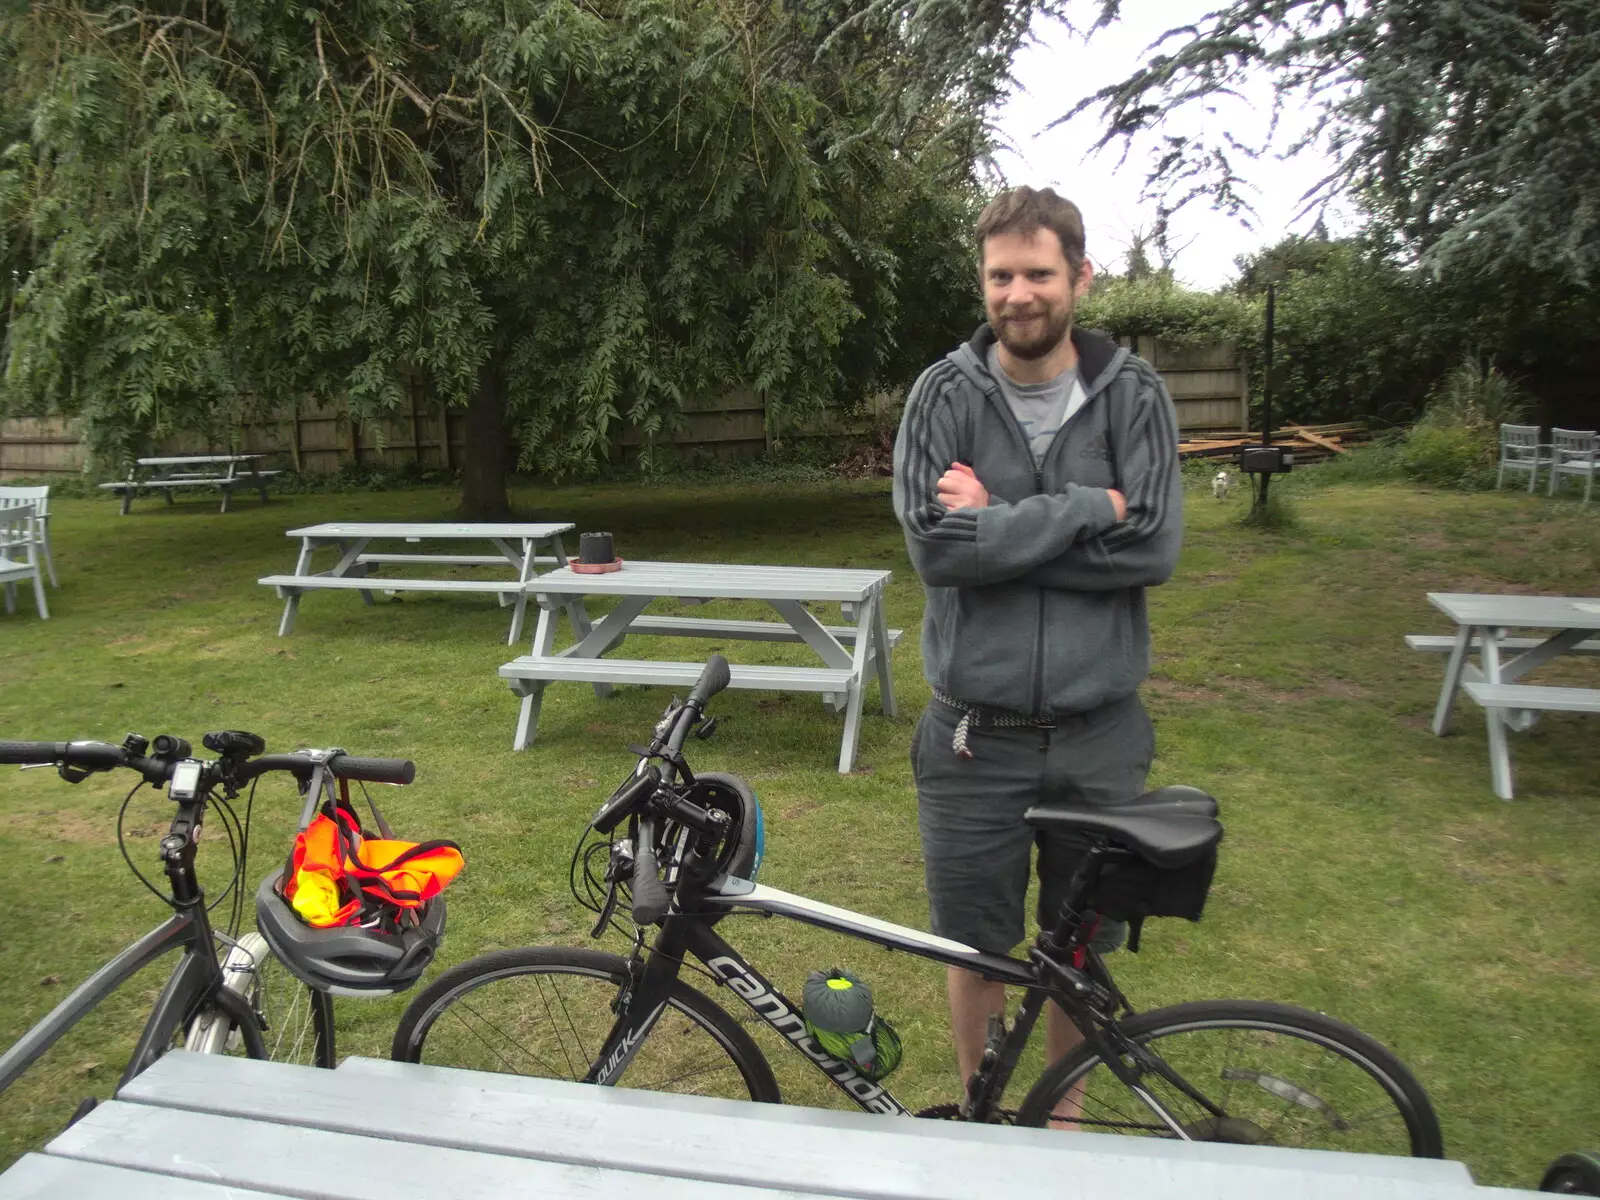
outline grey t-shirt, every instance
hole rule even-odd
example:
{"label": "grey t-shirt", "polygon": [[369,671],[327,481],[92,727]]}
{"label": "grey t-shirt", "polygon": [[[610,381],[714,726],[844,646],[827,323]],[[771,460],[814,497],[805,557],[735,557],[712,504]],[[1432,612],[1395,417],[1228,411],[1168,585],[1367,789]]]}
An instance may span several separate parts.
{"label": "grey t-shirt", "polygon": [[1087,398],[1076,364],[1053,379],[1041,383],[1025,384],[1011,379],[1003,370],[998,360],[997,344],[991,343],[987,350],[987,366],[1024,433],[1036,463],[1041,464],[1045,454],[1058,431],[1085,402]]}

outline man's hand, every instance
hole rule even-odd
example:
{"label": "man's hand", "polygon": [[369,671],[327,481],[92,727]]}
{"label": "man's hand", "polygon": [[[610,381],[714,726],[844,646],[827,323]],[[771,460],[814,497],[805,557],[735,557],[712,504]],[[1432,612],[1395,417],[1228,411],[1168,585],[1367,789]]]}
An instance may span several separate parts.
{"label": "man's hand", "polygon": [[1107,489],[1107,493],[1113,504],[1117,521],[1122,521],[1126,519],[1127,511],[1127,503],[1123,494],[1115,489]]}
{"label": "man's hand", "polygon": [[939,480],[937,486],[939,502],[949,511],[966,508],[974,509],[988,507],[989,494],[970,467],[957,461]]}

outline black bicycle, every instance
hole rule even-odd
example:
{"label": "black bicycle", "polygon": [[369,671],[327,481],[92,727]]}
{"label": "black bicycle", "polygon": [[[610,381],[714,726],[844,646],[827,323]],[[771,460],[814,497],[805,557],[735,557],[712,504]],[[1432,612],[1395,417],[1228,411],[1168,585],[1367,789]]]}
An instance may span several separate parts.
{"label": "black bicycle", "polygon": [[[0,741],[0,763],[56,767],[62,779],[77,784],[93,773],[122,768],[141,776],[118,813],[117,840],[132,872],[174,911],[169,919],[113,957],[0,1056],[0,1092],[4,1090],[84,1016],[141,969],[173,950],[182,952],[152,1010],[117,1086],[129,1081],[174,1045],[206,1053],[234,1053],[332,1068],[335,1064],[335,1034],[331,994],[304,986],[272,955],[263,937],[253,929],[240,932],[251,894],[245,886],[255,779],[271,771],[292,773],[308,806],[316,803],[334,778],[409,784],[415,765],[406,760],[358,758],[336,749],[265,755],[263,738],[240,730],[206,733],[202,744],[219,756],[210,762],[193,757],[189,742],[168,734],[149,740],[131,733],[120,746],[95,741],[55,742]],[[162,892],[133,864],[123,837],[123,818],[136,792],[146,785],[165,788],[174,809],[168,833],[159,842],[159,857],[169,888]],[[207,812],[216,815],[232,853],[233,868],[228,886],[208,903],[194,866]],[[230,901],[226,926],[213,926],[211,911]],[[251,785],[242,820],[234,806],[245,785]]]}
{"label": "black bicycle", "polygon": [[[1158,915],[1172,910],[1135,902],[1188,877],[1222,837],[1214,800],[1193,788],[1166,788],[1116,810],[1040,808],[1028,820],[1087,833],[1093,844],[1071,883],[1055,929],[1042,932],[1025,960],[998,955],[752,882],[762,842],[759,805],[738,777],[692,772],[681,751],[689,732],[711,733],[704,705],[729,682],[726,662],[714,655],[686,701],[668,706],[634,772],[599,809],[572,859],[573,894],[598,914],[594,936],[615,923],[620,897],[631,892],[634,948],[629,956],[557,946],[494,951],[453,967],[417,996],[401,1019],[391,1053],[395,1059],[642,1088],[781,1102],[772,1068],[748,1033],[720,1005],[682,979],[692,955],[704,976],[727,990],[865,1110],[1193,1140],[1273,1144],[1434,1157],[1444,1153],[1439,1125],[1423,1087],[1391,1052],[1350,1026],[1311,1011],[1274,1003],[1215,1000],[1135,1013],[1090,942],[1100,914]],[[993,1020],[987,1049],[961,1103],[913,1113],[851,1061],[832,1056],[808,1032],[802,1011],[716,931],[722,917],[751,912],[785,917],[1025,988],[1012,1022]],[[999,1104],[1046,1001],[1058,1004],[1082,1034],[1083,1043],[1044,1071],[1015,1112]],[[644,929],[660,924],[648,949]]]}

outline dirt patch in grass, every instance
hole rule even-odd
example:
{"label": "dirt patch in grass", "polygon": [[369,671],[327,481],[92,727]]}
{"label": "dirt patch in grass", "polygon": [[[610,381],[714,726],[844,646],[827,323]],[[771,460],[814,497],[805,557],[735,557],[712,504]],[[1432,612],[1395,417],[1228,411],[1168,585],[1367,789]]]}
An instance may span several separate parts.
{"label": "dirt patch in grass", "polygon": [[1143,686],[1150,693],[1161,698],[1189,702],[1201,702],[1210,703],[1224,700],[1224,694],[1209,688],[1184,684],[1164,676],[1152,675],[1147,678]]}
{"label": "dirt patch in grass", "polygon": [[1312,688],[1284,689],[1274,687],[1260,680],[1227,676],[1218,680],[1232,690],[1275,703],[1302,703],[1329,697],[1344,699],[1364,699],[1369,695],[1368,690],[1360,684],[1350,680],[1331,678]]}

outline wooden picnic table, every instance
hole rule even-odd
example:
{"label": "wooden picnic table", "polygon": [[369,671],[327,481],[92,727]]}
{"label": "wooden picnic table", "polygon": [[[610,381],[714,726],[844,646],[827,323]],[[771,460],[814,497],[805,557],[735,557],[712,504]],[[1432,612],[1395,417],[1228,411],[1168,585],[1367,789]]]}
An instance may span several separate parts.
{"label": "wooden picnic table", "polygon": [[[515,1197],[564,1200],[965,1200],[985,1197],[1066,1194],[1144,1200],[1265,1200],[1291,1194],[1298,1200],[1467,1200],[1488,1194],[1459,1162],[979,1125],[658,1093],[352,1057],[333,1070],[173,1050],[48,1144],[44,1152],[27,1154],[0,1177],[0,1200],[236,1200],[266,1196],[336,1196],[344,1200],[390,1200],[411,1196],[457,1200]],[[1501,1198],[1537,1193],[1494,1189]]]}
{"label": "wooden picnic table", "polygon": [[[1454,638],[1420,635],[1407,636],[1408,645],[1417,650],[1450,652],[1432,724],[1434,735],[1445,736],[1458,692],[1464,691],[1485,709],[1492,782],[1496,794],[1507,801],[1513,797],[1513,780],[1506,730],[1524,731],[1533,725],[1541,711],[1574,711],[1600,713],[1600,689],[1521,684],[1517,682],[1534,669],[1566,654],[1600,654],[1600,640],[1590,636],[1600,631],[1600,598],[1483,594],[1428,593],[1427,600],[1457,624]],[[1541,630],[1538,638],[1508,638],[1511,629]],[[1479,663],[1469,661],[1474,651]]]}
{"label": "wooden picnic table", "polygon": [[[819,692],[830,709],[845,712],[838,771],[848,774],[856,758],[863,695],[870,673],[877,676],[883,713],[894,716],[895,706],[889,656],[902,631],[887,629],[882,595],[892,573],[880,570],[630,561],[614,572],[593,575],[563,567],[538,577],[528,586],[538,597],[540,612],[530,653],[503,665],[498,672],[523,699],[513,747],[524,750],[534,738],[543,690],[553,680],[591,682],[601,696],[614,684],[693,685],[705,664],[601,657],[631,634],[734,640],[803,642],[817,652],[821,666],[741,664],[730,653],[731,687]],[[783,620],[778,622],[644,614],[647,607],[659,598],[699,601],[719,599],[767,601]],[[573,618],[572,601],[592,594],[620,597],[615,608],[591,628],[586,617]],[[806,602],[840,603],[847,625],[824,625],[804,607]],[[561,651],[554,651],[558,607],[568,611],[576,641]]]}
{"label": "wooden picnic table", "polygon": [[[528,596],[527,586],[535,577],[534,565],[566,566],[567,561],[560,536],[575,527],[570,523],[330,522],[287,531],[287,536],[302,540],[293,574],[263,576],[258,583],[274,587],[285,605],[278,636],[286,636],[292,629],[301,593],[312,589],[358,590],[367,605],[374,604],[373,592],[422,591],[495,594],[502,605],[515,608],[507,643],[514,643],[521,637]],[[511,579],[454,579],[377,575],[380,566],[507,567],[516,573]],[[425,541],[486,541],[495,547],[495,554],[367,552],[367,546],[374,540],[395,540],[414,545]],[[314,553],[323,548],[333,548],[339,556],[331,568],[316,573],[311,570]],[[573,598],[574,620],[585,624],[581,598]]]}
{"label": "wooden picnic table", "polygon": [[[263,504],[268,501],[266,480],[280,472],[276,470],[261,470],[257,465],[267,454],[228,454],[154,457],[138,458],[125,480],[101,483],[99,488],[120,492],[122,501],[121,515],[128,514],[133,496],[139,492],[160,491],[171,505],[174,491],[183,488],[203,487],[220,489],[222,495],[220,512],[227,513],[232,492],[238,486],[255,487]],[[248,469],[242,475],[238,469],[242,466]]]}

